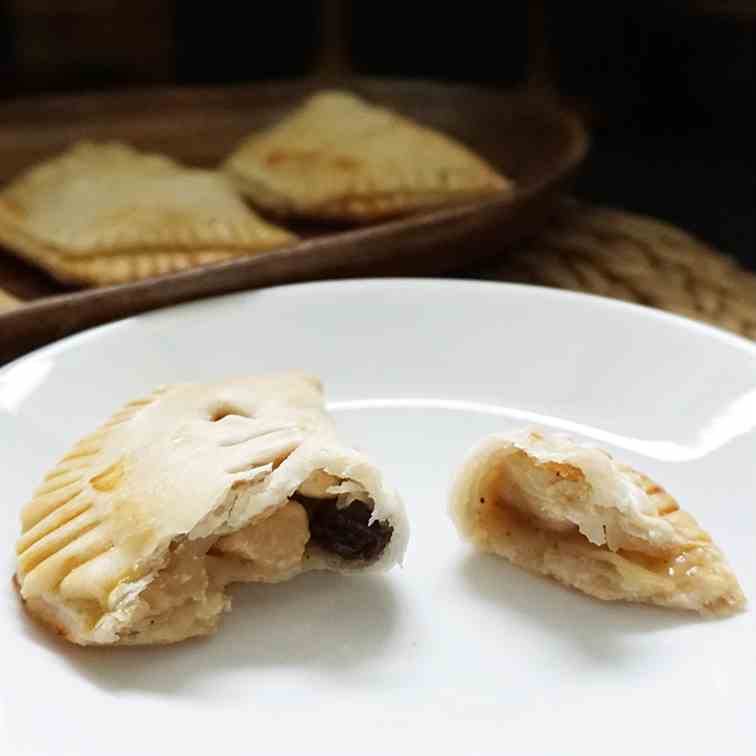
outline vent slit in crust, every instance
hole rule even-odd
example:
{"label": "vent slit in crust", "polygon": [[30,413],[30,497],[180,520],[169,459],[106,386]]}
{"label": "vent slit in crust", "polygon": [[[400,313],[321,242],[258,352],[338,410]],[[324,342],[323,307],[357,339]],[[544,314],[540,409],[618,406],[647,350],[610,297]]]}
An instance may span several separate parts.
{"label": "vent slit in crust", "polygon": [[36,490],[35,495],[36,496],[53,493],[81,480],[81,475],[79,471],[76,471],[66,476],[60,476],[48,483],[44,484]]}
{"label": "vent slit in crust", "polygon": [[39,522],[57,509],[64,506],[81,494],[83,490],[82,485],[77,485],[79,481],[74,484],[69,484],[69,490],[65,492],[60,490],[47,494],[39,495],[26,507],[22,513],[22,528],[24,533],[36,526]]}
{"label": "vent slit in crust", "polygon": [[92,502],[82,497],[72,497],[63,505],[55,509],[31,528],[24,533],[17,543],[16,553],[20,555],[51,532],[60,528],[92,507]]}

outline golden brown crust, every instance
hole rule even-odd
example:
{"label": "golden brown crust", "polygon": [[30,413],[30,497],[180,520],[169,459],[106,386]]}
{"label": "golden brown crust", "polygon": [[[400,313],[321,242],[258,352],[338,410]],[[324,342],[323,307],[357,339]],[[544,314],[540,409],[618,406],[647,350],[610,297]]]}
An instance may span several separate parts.
{"label": "golden brown crust", "polygon": [[66,152],[27,171],[0,193],[0,243],[65,283],[108,284],[128,282],[268,250],[292,241],[295,237],[287,231],[264,221],[247,208],[220,173],[188,169],[165,157],[141,153],[125,145],[79,143]]}
{"label": "golden brown crust", "polygon": [[225,169],[237,185],[255,204],[279,215],[354,222],[364,222],[406,214],[421,209],[469,200],[499,192],[512,193],[512,183],[471,151],[452,139],[390,111],[372,105],[350,94],[342,92],[321,92],[304,103],[302,107],[268,131],[252,135],[226,160]]}
{"label": "golden brown crust", "polygon": [[99,286],[120,284],[168,274],[242,257],[238,250],[214,250],[196,250],[189,252],[182,250],[171,250],[153,251],[70,260],[56,256],[42,259],[37,262],[61,282]]}

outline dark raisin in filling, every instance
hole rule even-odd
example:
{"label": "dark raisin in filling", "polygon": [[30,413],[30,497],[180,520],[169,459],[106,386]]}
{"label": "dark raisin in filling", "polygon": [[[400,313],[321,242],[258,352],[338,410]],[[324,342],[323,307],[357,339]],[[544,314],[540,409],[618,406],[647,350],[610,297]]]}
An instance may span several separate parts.
{"label": "dark raisin in filling", "polygon": [[369,524],[371,509],[365,502],[355,501],[343,509],[336,508],[336,499],[321,499],[311,498],[296,494],[293,498],[304,506],[308,515],[311,540],[325,550],[336,554],[346,560],[373,560],[379,557],[390,540],[393,532],[393,527],[386,521],[374,521]]}

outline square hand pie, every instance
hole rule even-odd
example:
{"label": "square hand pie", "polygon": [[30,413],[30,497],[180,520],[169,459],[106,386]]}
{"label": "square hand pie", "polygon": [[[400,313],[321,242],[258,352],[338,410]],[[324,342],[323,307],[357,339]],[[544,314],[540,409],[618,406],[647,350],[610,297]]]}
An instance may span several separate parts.
{"label": "square hand pie", "polygon": [[0,244],[41,267],[63,282],[104,285],[126,282],[256,253],[291,242],[295,237],[285,230],[267,223],[246,207],[222,173],[189,169],[164,156],[143,153],[120,143],[79,143],[62,154],[27,171],[0,192]]}
{"label": "square hand pie", "polygon": [[149,397],[128,403],[101,428],[75,445],[48,475],[22,513],[22,534],[17,544],[17,586],[29,612],[77,644],[163,644],[213,632],[230,602],[224,588],[231,582],[279,582],[314,569],[346,573],[386,570],[402,560],[408,537],[408,525],[400,498],[369,459],[339,442],[325,408],[319,380],[301,373],[290,372],[210,384],[181,384],[157,390]]}
{"label": "square hand pie", "polygon": [[419,209],[467,200],[498,192],[512,192],[513,184],[471,151],[452,139],[390,111],[367,103],[353,95],[337,91],[326,91],[311,97],[298,109],[269,130],[253,134],[242,143],[226,162],[225,168],[238,187],[255,205],[283,216],[297,216],[316,219],[362,222],[410,213]]}
{"label": "square hand pie", "polygon": [[649,603],[710,614],[729,614],[743,608],[746,601],[736,578],[719,548],[691,515],[681,510],[675,500],[661,487],[642,474],[614,461],[605,451],[576,444],[560,436],[526,430],[487,437],[472,449],[454,481],[450,512],[461,534],[482,550],[503,556],[514,564],[554,578],[599,599]]}

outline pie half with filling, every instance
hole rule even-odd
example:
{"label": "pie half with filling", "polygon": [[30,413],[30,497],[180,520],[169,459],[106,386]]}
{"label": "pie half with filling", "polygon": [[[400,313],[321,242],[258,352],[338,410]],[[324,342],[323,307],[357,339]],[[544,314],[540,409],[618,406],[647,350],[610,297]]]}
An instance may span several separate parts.
{"label": "pie half with filling", "polygon": [[147,397],[130,402],[99,429],[75,445],[49,473],[22,512],[22,534],[17,544],[17,585],[28,611],[77,644],[136,644],[169,643],[212,632],[231,603],[225,589],[231,582],[279,582],[313,569],[344,573],[385,570],[401,561],[409,531],[401,501],[373,463],[361,453],[340,443],[325,409],[319,380],[296,371],[209,384],[181,384],[159,389]]}
{"label": "pie half with filling", "polygon": [[471,450],[454,483],[451,499],[451,514],[461,534],[483,551],[495,553],[524,568],[554,578],[599,599],[648,603],[712,614],[730,614],[744,607],[745,599],[735,575],[710,535],[660,486],[641,473],[614,461],[606,451],[578,444],[562,436],[528,429],[488,436]]}

